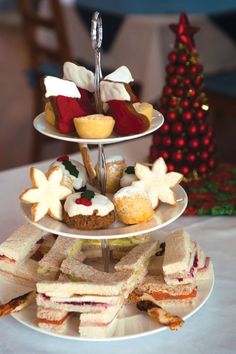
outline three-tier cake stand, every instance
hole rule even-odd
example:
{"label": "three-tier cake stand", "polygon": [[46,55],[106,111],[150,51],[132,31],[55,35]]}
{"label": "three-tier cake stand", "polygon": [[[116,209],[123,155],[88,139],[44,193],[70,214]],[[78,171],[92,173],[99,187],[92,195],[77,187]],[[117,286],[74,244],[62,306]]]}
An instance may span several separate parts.
{"label": "three-tier cake stand", "polygon": [[[25,218],[36,227],[57,235],[81,239],[93,239],[101,240],[103,261],[105,271],[109,271],[109,240],[116,238],[121,238],[141,235],[158,230],[171,223],[179,217],[184,211],[187,205],[187,196],[184,190],[180,185],[174,188],[176,194],[177,204],[173,206],[166,204],[160,204],[151,220],[139,224],[127,226],[117,221],[110,227],[106,229],[96,230],[79,230],[73,229],[61,222],[46,216],[38,222],[33,222],[31,218],[30,206],[23,204],[21,206]],[[162,114],[155,110],[150,128],[144,132],[139,134],[119,137],[117,136],[112,136],[106,139],[82,139],[74,135],[65,135],[59,132],[47,122],[44,113],[42,113],[34,119],[34,126],[40,133],[55,139],[68,141],[79,144],[81,143],[98,145],[98,164],[100,179],[100,192],[105,195],[106,175],[106,160],[104,150],[104,145],[117,143],[140,138],[155,131],[160,128],[164,121]],[[153,333],[165,329],[138,311],[134,306],[126,305],[124,310],[118,318],[117,329],[113,338],[105,338],[105,340],[120,339],[125,339]],[[96,104],[98,112],[101,112],[101,105],[99,91],[99,83],[102,77],[100,62],[100,52],[102,40],[102,23],[100,15],[96,12],[92,20],[92,28],[91,33],[92,43],[95,53],[95,85],[96,89],[95,96]],[[34,329],[51,335],[80,340],[97,340],[89,338],[82,338],[72,329],[68,329],[68,333],[60,334],[43,330],[38,327],[29,309],[25,309],[24,311],[13,315],[17,320]],[[203,305],[210,295],[213,285],[213,280],[212,280],[199,289],[200,296],[198,302],[193,306],[186,306],[179,309],[174,309],[174,312],[185,318],[189,317]]]}

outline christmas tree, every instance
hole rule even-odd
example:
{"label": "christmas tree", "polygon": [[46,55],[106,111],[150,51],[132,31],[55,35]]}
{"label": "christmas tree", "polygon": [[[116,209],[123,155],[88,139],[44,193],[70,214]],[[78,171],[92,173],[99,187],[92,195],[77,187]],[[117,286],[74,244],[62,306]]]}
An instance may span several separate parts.
{"label": "christmas tree", "polygon": [[179,24],[170,25],[170,29],[176,34],[176,40],[174,48],[169,54],[168,58],[169,62],[166,68],[167,75],[166,84],[163,89],[163,93],[158,106],[158,110],[165,116],[165,124],[153,136],[153,142],[150,153],[151,159],[154,160],[161,156],[165,159],[169,171],[175,170],[184,174],[187,179],[196,179],[200,176],[205,175],[214,169],[216,163],[215,158],[215,146],[213,140],[212,131],[209,127],[208,122],[209,109],[207,97],[204,91],[203,76],[203,67],[199,60],[199,57],[194,44],[193,36],[199,29],[190,25],[186,14],[181,14]]}

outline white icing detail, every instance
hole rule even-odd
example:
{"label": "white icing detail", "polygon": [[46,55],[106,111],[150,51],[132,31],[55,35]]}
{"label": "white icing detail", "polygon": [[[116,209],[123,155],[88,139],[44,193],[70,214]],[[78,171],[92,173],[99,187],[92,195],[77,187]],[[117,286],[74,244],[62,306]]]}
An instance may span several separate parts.
{"label": "white icing detail", "polygon": [[112,82],[108,81],[101,81],[100,85],[100,89],[101,97],[102,102],[108,102],[112,100],[129,101],[131,100],[129,95],[123,83]]}
{"label": "white icing detail", "polygon": [[94,73],[91,71],[82,66],[80,66],[70,62],[65,62],[63,66],[64,79],[72,81],[76,84],[77,87],[87,90],[90,92],[94,92],[95,91],[94,78]]}
{"label": "white icing detail", "polygon": [[136,175],[134,174],[130,174],[124,173],[124,174],[121,179],[120,182],[120,186],[123,187],[131,186],[132,182],[136,181],[137,179]]}
{"label": "white icing detail", "polygon": [[118,68],[110,74],[105,77],[104,80],[107,80],[117,82],[121,82],[129,84],[129,83],[134,81],[133,77],[132,77],[131,73],[127,67],[125,66],[121,66]]}
{"label": "white icing detail", "polygon": [[52,96],[56,96],[61,95],[66,97],[79,98],[81,97],[80,93],[75,83],[67,80],[65,80],[51,76],[46,76],[44,79],[44,83],[46,91],[45,96],[47,98]]}
{"label": "white icing detail", "polygon": [[91,200],[92,204],[91,206],[87,206],[80,204],[76,204],[75,201],[78,198],[80,198],[82,193],[74,193],[67,198],[65,203],[64,206],[65,211],[68,213],[69,217],[72,217],[78,215],[88,215],[86,216],[92,215],[95,210],[98,210],[97,215],[101,216],[105,216],[115,209],[113,204],[107,197],[97,193],[95,193],[95,197]]}
{"label": "white icing detail", "polygon": [[137,194],[140,195],[144,196],[144,197],[148,198],[147,194],[143,188],[140,188],[132,186],[128,186],[128,187],[121,188],[119,191],[114,194],[114,199],[117,199],[125,197],[125,196],[132,197],[136,196]]}
{"label": "white icing detail", "polygon": [[66,182],[68,180],[72,182],[72,184],[73,188],[77,190],[86,185],[87,181],[87,174],[85,169],[83,165],[80,163],[74,160],[72,160],[70,159],[71,162],[76,168],[79,172],[79,173],[78,177],[76,177],[70,174],[70,173],[65,167],[61,161],[57,161],[53,162],[50,166],[50,168],[55,166],[59,166],[62,170],[63,174],[63,178]]}
{"label": "white icing detail", "polygon": [[120,155],[113,155],[115,156],[111,156],[107,158],[106,157],[106,162],[109,163],[118,161],[122,161],[125,159]]}

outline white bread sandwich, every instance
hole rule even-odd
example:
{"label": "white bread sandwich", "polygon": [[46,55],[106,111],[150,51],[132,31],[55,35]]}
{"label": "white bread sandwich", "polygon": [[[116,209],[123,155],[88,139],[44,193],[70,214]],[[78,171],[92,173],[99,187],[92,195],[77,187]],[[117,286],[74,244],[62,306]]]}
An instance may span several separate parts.
{"label": "white bread sandwich", "polygon": [[80,335],[92,338],[100,338],[110,336],[114,333],[116,326],[116,318],[130,292],[134,290],[142,280],[146,274],[149,261],[152,255],[155,254],[159,246],[158,241],[153,241],[133,248],[118,264],[118,270],[112,273],[103,272],[81,262],[76,255],[67,258],[62,262],[60,270],[63,274],[62,278],[69,277],[72,281],[65,281],[60,280],[56,282],[41,282],[37,283],[37,302],[38,306],[53,308],[81,313],[79,331]]}
{"label": "white bread sandwich", "polygon": [[62,273],[68,275],[75,280],[81,279],[88,282],[95,283],[99,283],[103,285],[107,285],[111,284],[115,285],[116,290],[120,295],[121,291],[125,299],[143,278],[147,274],[147,270],[150,259],[156,252],[159,247],[159,241],[151,241],[137,246],[133,249],[115,265],[115,273],[110,273],[102,272],[71,257],[69,257],[62,262],[61,269]]}
{"label": "white bread sandwich", "polygon": [[162,242],[160,245],[159,249],[155,254],[153,257],[151,257],[148,268],[148,274],[151,275],[163,275],[163,265],[165,249],[165,242]]}
{"label": "white bread sandwich", "polygon": [[165,282],[170,285],[185,284],[195,282],[195,276],[197,271],[198,263],[198,246],[196,242],[191,241],[188,233],[183,230],[176,230],[176,231],[167,236],[165,240],[165,249],[163,265],[163,270]]}
{"label": "white bread sandwich", "polygon": [[38,261],[53,243],[55,239],[52,235],[48,235],[47,233],[40,230],[30,224],[24,224],[19,228],[6,240],[0,246],[2,256],[0,256],[0,273],[3,277],[16,283],[34,288],[36,282],[45,279],[52,280],[56,279],[56,274],[52,273],[45,277],[37,273]]}
{"label": "white bread sandwich", "polygon": [[170,285],[166,284],[164,280],[163,276],[155,276],[147,275],[144,279],[142,283],[135,289],[134,293],[138,294],[142,294],[141,300],[147,300],[151,301],[160,306],[180,304],[193,303],[196,298],[197,294],[197,287],[195,283],[184,284]]}
{"label": "white bread sandwich", "polygon": [[206,256],[203,250],[199,247],[198,252],[198,265],[197,269],[196,278],[197,281],[202,280],[207,280],[211,278],[213,273],[213,267],[212,262],[210,257]]}
{"label": "white bread sandwich", "polygon": [[82,337],[93,338],[100,338],[111,337],[114,333],[116,328],[117,322],[117,315],[121,308],[121,306],[114,306],[103,310],[105,311],[98,313],[84,313],[80,315],[80,319],[79,332]]}
{"label": "white bread sandwich", "polygon": [[120,286],[126,282],[122,277],[118,283],[111,281],[106,283],[79,281],[71,281],[43,282],[37,283],[37,293],[36,302],[39,307],[47,308],[49,311],[53,310],[65,311],[69,313],[73,312],[77,312],[81,313],[80,318],[80,324],[79,331],[81,336],[98,338],[105,337],[112,334],[116,327],[114,324],[115,319],[124,302],[124,297],[120,294],[122,287]]}
{"label": "white bread sandwich", "polygon": [[64,296],[48,296],[44,294],[38,294],[36,299],[37,305],[46,308],[51,308],[60,310],[64,310],[69,312],[90,313],[99,313],[107,309],[115,307],[123,304],[123,298],[120,296],[113,296],[91,295],[76,295],[68,296],[67,296],[66,292]]}
{"label": "white bread sandwich", "polygon": [[1,268],[1,264],[5,263],[9,263],[14,264],[16,267],[27,259],[31,257],[40,246],[43,236],[47,235],[47,232],[39,229],[32,225],[28,223],[21,226],[14,231],[4,242],[0,244],[0,270]]}
{"label": "white bread sandwich", "polygon": [[147,267],[150,260],[152,256],[156,253],[159,248],[159,241],[150,241],[139,245],[135,247],[122,258],[115,266],[115,270],[117,271],[121,271],[139,269],[143,267]]}
{"label": "white bread sandwich", "polygon": [[32,288],[35,288],[35,286],[38,281],[45,280],[53,280],[57,279],[57,274],[54,272],[49,273],[45,274],[38,274],[37,270],[38,268],[38,262],[35,260],[31,258],[27,259],[27,260],[16,267],[14,264],[8,263],[2,263],[1,266],[0,273],[4,278],[22,285],[28,286]]}
{"label": "white bread sandwich", "polygon": [[33,259],[37,261],[41,260],[49,251],[52,247],[56,240],[57,236],[52,234],[49,234],[45,236],[39,241],[40,245],[38,249],[36,251],[31,257],[31,259]]}
{"label": "white bread sandwich", "polygon": [[60,268],[62,262],[65,258],[69,256],[73,256],[75,254],[81,249],[84,240],[80,240],[75,238],[71,238],[60,236],[59,235],[57,239],[55,242],[52,247],[46,255],[39,261],[39,265],[38,272],[41,273],[54,272],[58,272]]}
{"label": "white bread sandwich", "polygon": [[37,306],[37,323],[40,328],[47,330],[51,330],[56,332],[61,333],[65,332],[67,328],[70,315],[68,312],[55,309],[51,309],[45,308],[39,306],[38,308]]}

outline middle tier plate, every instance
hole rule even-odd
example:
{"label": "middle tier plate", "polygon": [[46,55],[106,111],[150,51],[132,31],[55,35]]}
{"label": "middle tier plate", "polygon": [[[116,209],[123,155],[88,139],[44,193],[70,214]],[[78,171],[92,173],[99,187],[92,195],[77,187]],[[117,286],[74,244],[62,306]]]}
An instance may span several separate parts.
{"label": "middle tier plate", "polygon": [[162,203],[160,203],[151,220],[141,223],[133,225],[125,225],[118,221],[114,222],[110,228],[98,230],[79,230],[70,228],[63,222],[55,220],[48,216],[46,216],[38,222],[33,222],[31,219],[31,211],[30,213],[31,206],[21,203],[21,208],[26,219],[32,224],[39,228],[51,233],[68,237],[87,239],[108,239],[121,238],[141,235],[145,233],[151,232],[161,228],[171,223],[179,217],[184,211],[187,205],[188,200],[186,192],[181,186],[173,188],[176,194],[177,204],[174,206]]}

